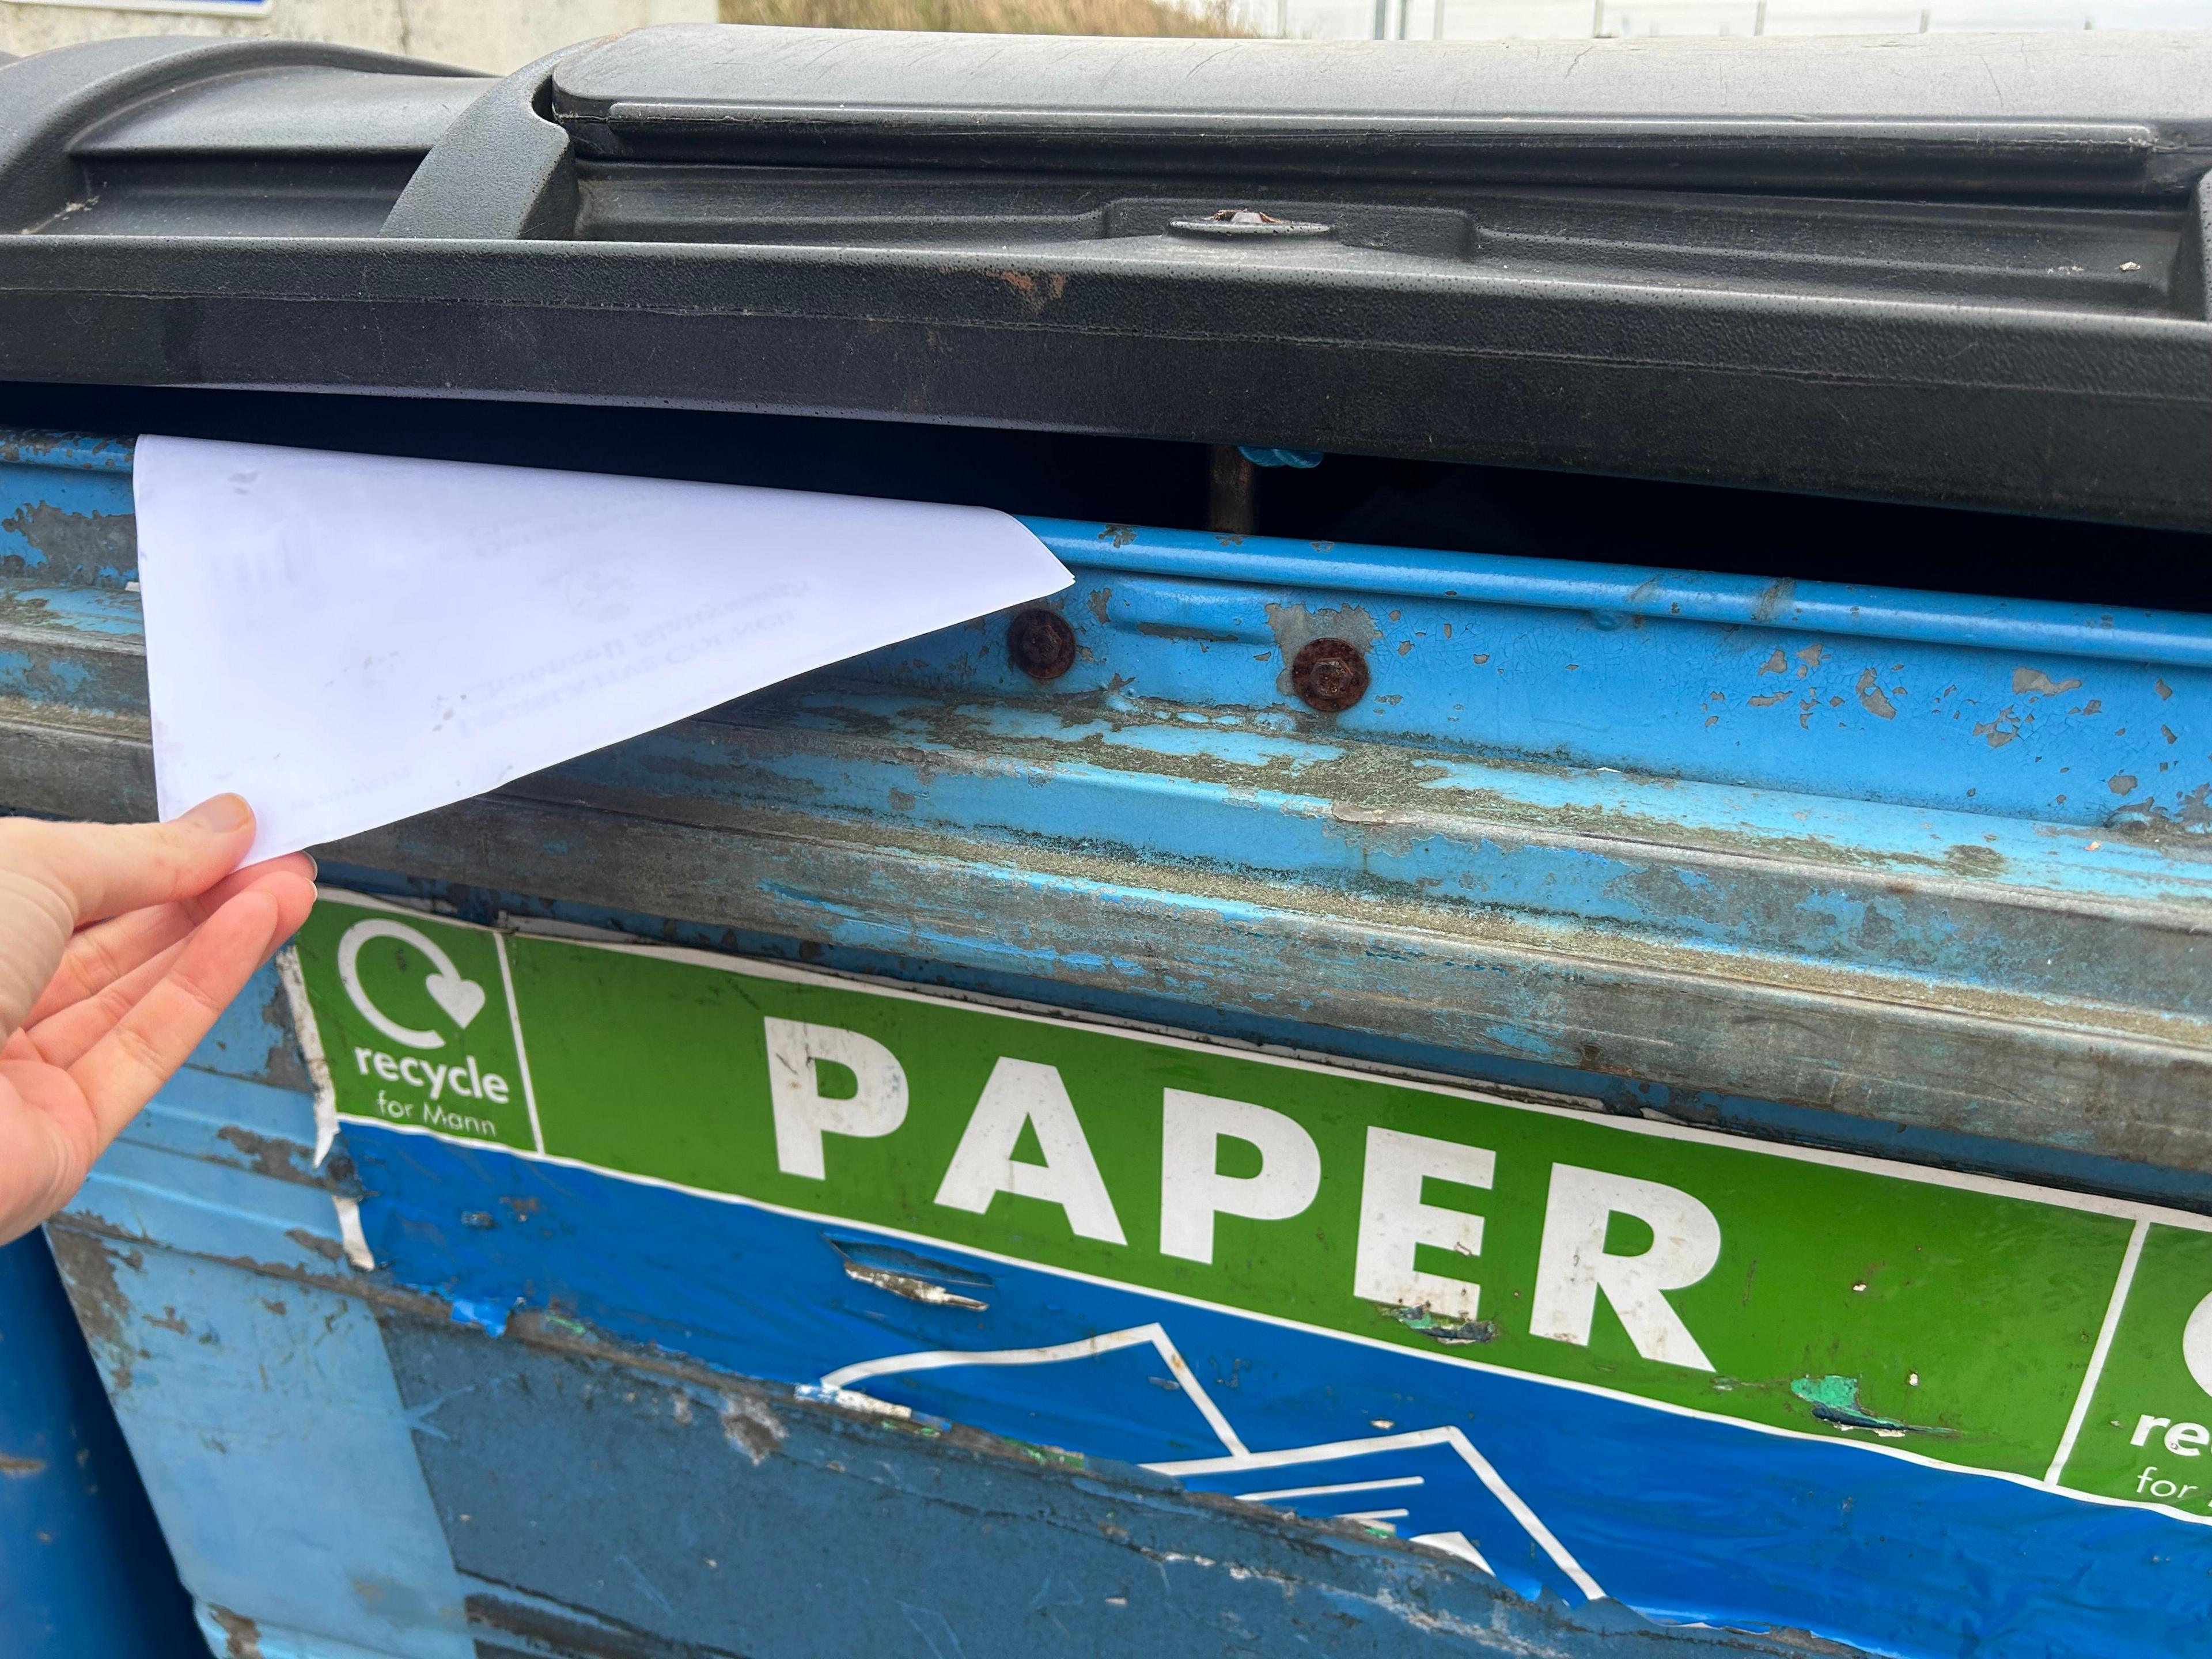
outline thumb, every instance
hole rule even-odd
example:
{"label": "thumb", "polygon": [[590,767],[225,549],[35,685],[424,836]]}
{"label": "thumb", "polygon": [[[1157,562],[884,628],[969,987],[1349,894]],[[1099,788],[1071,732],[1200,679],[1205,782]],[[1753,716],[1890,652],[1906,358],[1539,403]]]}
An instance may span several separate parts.
{"label": "thumb", "polygon": [[163,823],[124,825],[49,823],[21,819],[0,822],[0,869],[35,882],[68,907],[72,927],[145,907],[196,896],[233,871],[252,844],[255,821],[249,805],[235,793],[217,796]]}

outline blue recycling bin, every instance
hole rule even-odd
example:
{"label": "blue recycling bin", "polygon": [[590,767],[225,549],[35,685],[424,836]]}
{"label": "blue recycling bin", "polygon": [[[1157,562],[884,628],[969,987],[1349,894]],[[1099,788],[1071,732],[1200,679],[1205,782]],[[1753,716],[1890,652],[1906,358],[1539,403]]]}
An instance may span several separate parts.
{"label": "blue recycling bin", "polygon": [[[810,1659],[812,1655],[1879,1655],[1926,1659],[2196,1654],[2212,1611],[2212,738],[2211,36],[1395,44],[971,38],[680,27],[587,43],[500,80],[305,42],[117,40],[1,64],[0,810],[120,821],[155,806],[131,468],[144,433],[978,503],[1018,514],[1073,574],[1064,592],[825,668],[446,808],[323,848],[318,909],[46,1231],[81,1338],[27,1359],[1,1306],[1,1475],[0,1585],[42,1601],[32,1653],[154,1651],[165,1605],[227,1659]],[[125,1480],[55,1486],[60,1420],[100,1432],[76,1362],[94,1367],[162,1539],[133,1535]],[[22,1535],[52,1492],[81,1545],[65,1578]],[[65,1635],[63,1620],[131,1615],[146,1635]],[[629,546],[605,527],[597,575],[618,587]]]}

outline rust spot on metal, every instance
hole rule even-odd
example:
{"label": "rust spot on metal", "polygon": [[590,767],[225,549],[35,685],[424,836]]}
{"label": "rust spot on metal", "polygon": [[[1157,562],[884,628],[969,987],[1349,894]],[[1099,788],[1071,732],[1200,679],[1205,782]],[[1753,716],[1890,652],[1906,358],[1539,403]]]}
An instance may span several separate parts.
{"label": "rust spot on metal", "polygon": [[2186,848],[2198,857],[2208,836],[2212,836],[2212,785],[2201,785],[2180,799],[2170,811],[2151,799],[2118,807],[2109,823],[2132,838],[2176,849]]}
{"label": "rust spot on metal", "polygon": [[756,1467],[781,1445],[788,1432],[767,1401],[748,1394],[732,1393],[724,1396],[719,1420],[726,1443],[744,1452]]}
{"label": "rust spot on metal", "polygon": [[2084,683],[2078,678],[2069,678],[2062,682],[2053,682],[2043,671],[2024,666],[2014,668],[2012,678],[2012,689],[2015,695],[2050,696],[2079,689]]}
{"label": "rust spot on metal", "polygon": [[1310,641],[1298,652],[1289,669],[1293,689],[1302,701],[1320,713],[1336,714],[1353,707],[1367,693],[1371,676],[1364,654],[1350,642],[1331,636]]}
{"label": "rust spot on metal", "polygon": [[994,270],[988,274],[1004,283],[1017,295],[1031,315],[1041,315],[1048,305],[1064,296],[1068,278],[1065,272],[1047,274],[1040,283],[1038,276],[1019,270]]}
{"label": "rust spot on metal", "polygon": [[44,1459],[17,1457],[0,1453],[0,1478],[21,1479],[34,1476],[44,1472],[47,1466]]}
{"label": "rust spot on metal", "polygon": [[[1209,492],[1207,528],[1218,534],[1240,539],[1255,530],[1255,467],[1237,446],[1221,445],[1212,447],[1209,457]],[[1225,547],[1237,544],[1232,539],[1222,542]]]}
{"label": "rust spot on metal", "polygon": [[1311,608],[1303,604],[1270,603],[1266,605],[1267,620],[1284,665],[1275,680],[1276,691],[1285,696],[1301,696],[1291,668],[1305,647],[1316,640],[1329,639],[1346,644],[1363,653],[1374,648],[1381,641],[1382,631],[1366,609],[1351,605],[1328,608]]}
{"label": "rust spot on metal", "polygon": [[334,1262],[343,1259],[343,1247],[338,1241],[319,1237],[301,1229],[292,1229],[286,1233],[287,1238],[302,1248]]}
{"label": "rust spot on metal", "polygon": [[2135,775],[2122,773],[2114,775],[2108,781],[2108,787],[2112,793],[2124,795],[2131,793],[2137,787],[2138,779]]}
{"label": "rust spot on metal", "polygon": [[2006,746],[2018,738],[2020,723],[2017,714],[2008,708],[1994,720],[1977,723],[1973,728],[1973,735],[1984,738],[1992,750]]}
{"label": "rust spot on metal", "polygon": [[1197,626],[1154,622],[1147,622],[1138,624],[1137,632],[1146,636],[1203,643],[1237,643],[1239,636],[1234,633]]}
{"label": "rust spot on metal", "polygon": [[307,1068],[297,1036],[287,994],[280,985],[273,987],[263,1006],[262,1018],[270,1030],[282,1035],[282,1039],[271,1046],[258,1080],[277,1087],[312,1094],[314,1085]]}
{"label": "rust spot on metal", "polygon": [[1066,675],[1076,659],[1076,639],[1071,625],[1056,612],[1042,607],[1030,607],[1016,614],[1008,625],[1007,647],[1009,660],[1025,675],[1040,681],[1051,681]]}
{"label": "rust spot on metal", "polygon": [[301,1184],[321,1184],[306,1170],[312,1155],[312,1149],[299,1143],[262,1135],[236,1125],[227,1125],[217,1131],[217,1138],[245,1155],[254,1172],[269,1177]]}
{"label": "rust spot on metal", "polygon": [[1788,669],[1788,659],[1784,651],[1778,647],[1759,670],[1759,674],[1784,674]]}
{"label": "rust spot on metal", "polygon": [[212,1603],[205,1603],[209,1615],[224,1633],[223,1659],[264,1659],[258,1626],[254,1620]]}
{"label": "rust spot on metal", "polygon": [[20,506],[12,515],[0,521],[0,530],[14,534],[46,556],[46,565],[16,572],[64,585],[120,587],[125,577],[102,572],[132,572],[137,563],[135,514],[72,514],[45,502]]}
{"label": "rust spot on metal", "polygon": [[[106,1367],[112,1390],[119,1393],[131,1388],[133,1379],[133,1362],[139,1353],[129,1331],[131,1302],[116,1280],[114,1257],[102,1241],[70,1228],[49,1227],[47,1237],[81,1327]],[[137,1265],[134,1256],[124,1258],[129,1265]]]}
{"label": "rust spot on metal", "polygon": [[2154,690],[2161,700],[2170,700],[2173,694],[2171,686],[2161,678],[2154,680]]}
{"label": "rust spot on metal", "polygon": [[1969,842],[1955,844],[1946,849],[1943,860],[1946,866],[1962,874],[1975,877],[1996,877],[2003,874],[2007,867],[2007,860],[1989,847]]}
{"label": "rust spot on metal", "polygon": [[1896,710],[1879,684],[1877,670],[1869,666],[1857,680],[1856,690],[1859,701],[1869,711],[1885,720],[1894,719]]}
{"label": "rust spot on metal", "polygon": [[1109,608],[1111,594],[1111,588],[1100,588],[1091,591],[1086,602],[1094,617],[1102,626],[1111,623]]}

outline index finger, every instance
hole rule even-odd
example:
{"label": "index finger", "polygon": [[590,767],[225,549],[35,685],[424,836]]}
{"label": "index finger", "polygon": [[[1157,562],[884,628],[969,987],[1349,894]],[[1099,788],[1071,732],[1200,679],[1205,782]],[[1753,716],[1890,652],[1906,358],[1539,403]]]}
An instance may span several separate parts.
{"label": "index finger", "polygon": [[275,872],[290,872],[313,881],[316,866],[306,854],[293,854],[239,869],[194,897],[131,911],[83,927],[72,937],[52,979],[21,1021],[27,1028],[99,993],[183,938],[228,899]]}
{"label": "index finger", "polygon": [[163,975],[105,1035],[67,1068],[94,1111],[102,1149],[187,1058],[276,943],[284,916],[278,899],[267,890],[256,887],[235,896],[202,924]]}

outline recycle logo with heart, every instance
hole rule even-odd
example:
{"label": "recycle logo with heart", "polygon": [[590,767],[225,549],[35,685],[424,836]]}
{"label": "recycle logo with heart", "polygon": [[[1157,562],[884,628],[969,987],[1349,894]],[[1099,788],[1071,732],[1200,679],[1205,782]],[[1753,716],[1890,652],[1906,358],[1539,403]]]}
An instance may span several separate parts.
{"label": "recycle logo with heart", "polygon": [[363,920],[348,929],[339,941],[336,959],[339,978],[353,1005],[370,1024],[393,1041],[414,1048],[432,1049],[442,1047],[447,1039],[441,1032],[410,1028],[392,1019],[375,1006],[361,982],[357,962],[362,948],[374,939],[389,939],[418,950],[433,964],[423,988],[436,1005],[464,1030],[483,1010],[488,1000],[483,986],[462,975],[447,953],[421,930],[396,920],[379,917]]}

